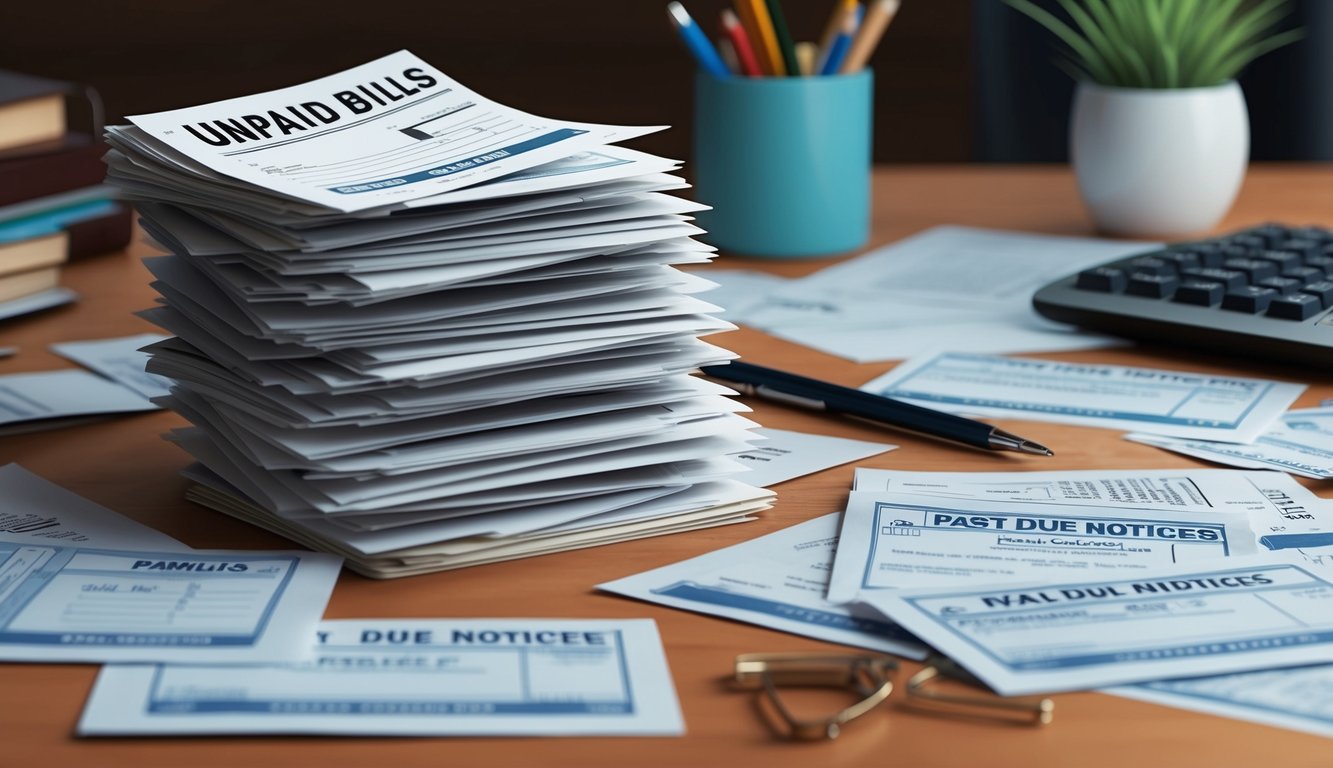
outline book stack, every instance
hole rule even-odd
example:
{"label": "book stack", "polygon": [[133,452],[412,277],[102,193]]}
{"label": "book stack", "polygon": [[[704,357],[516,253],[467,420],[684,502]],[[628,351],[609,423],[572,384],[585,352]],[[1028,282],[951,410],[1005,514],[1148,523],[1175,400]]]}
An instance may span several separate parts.
{"label": "book stack", "polygon": [[[96,137],[101,128],[95,92],[79,89],[69,83],[0,70],[0,319],[68,302],[75,296],[59,286],[60,268],[68,259],[121,248],[128,242],[131,225],[130,208],[113,200],[113,190],[102,183],[106,170],[101,158],[107,147]],[[92,130],[69,129],[66,104],[77,100],[88,113]]]}
{"label": "book stack", "polygon": [[[176,336],[150,347],[149,370],[173,379],[172,394],[160,401],[192,423],[168,435],[196,459],[188,498],[310,546],[343,555],[352,569],[375,578],[403,576],[743,521],[767,506],[772,494],[732,479],[743,467],[730,457],[757,439],[730,390],[689,374],[735,356],[698,338],[733,327],[709,314],[718,309],[693,295],[712,285],[675,268],[711,259],[687,215],[701,206],[664,193],[685,186],[669,161],[609,144],[646,130],[544,120],[488,101],[404,51],[346,72],[281,91],[150,116],[108,130],[110,178],[140,209],[144,230],[171,255],[147,260],[161,304],[142,314]],[[243,129],[286,117],[297,127],[251,144]]]}

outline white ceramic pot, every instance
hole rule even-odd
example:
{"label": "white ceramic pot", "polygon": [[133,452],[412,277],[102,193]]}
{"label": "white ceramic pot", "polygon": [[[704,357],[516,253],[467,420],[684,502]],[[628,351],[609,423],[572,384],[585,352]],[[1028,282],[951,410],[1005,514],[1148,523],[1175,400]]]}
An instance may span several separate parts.
{"label": "white ceramic pot", "polygon": [[1249,124],[1244,98],[1239,85],[1233,81],[1216,87],[1164,90],[1116,88],[1083,83],[1076,90],[1071,125],[1071,156],[1081,195],[1099,229],[1112,234],[1169,237],[1203,231],[1214,227],[1231,206],[1243,180],[1249,153]]}

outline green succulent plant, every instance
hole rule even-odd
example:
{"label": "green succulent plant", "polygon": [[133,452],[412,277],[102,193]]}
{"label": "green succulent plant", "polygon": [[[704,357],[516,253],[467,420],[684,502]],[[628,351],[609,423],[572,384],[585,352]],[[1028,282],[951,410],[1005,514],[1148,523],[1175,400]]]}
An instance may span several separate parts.
{"label": "green succulent plant", "polygon": [[1027,0],[1004,0],[1007,4],[1046,27],[1067,47],[1058,63],[1077,79],[1115,87],[1155,89],[1189,88],[1215,86],[1234,79],[1238,72],[1257,57],[1300,39],[1301,29],[1276,30],[1288,11],[1288,0],[1073,0],[1057,0],[1070,22]]}

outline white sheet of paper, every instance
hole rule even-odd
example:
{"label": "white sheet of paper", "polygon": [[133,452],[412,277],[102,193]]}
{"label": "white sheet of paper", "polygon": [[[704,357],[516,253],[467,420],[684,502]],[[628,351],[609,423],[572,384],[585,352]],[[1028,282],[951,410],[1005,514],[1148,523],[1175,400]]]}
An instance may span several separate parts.
{"label": "white sheet of paper", "polygon": [[752,470],[741,478],[748,484],[765,488],[778,483],[896,449],[895,445],[774,429],[758,429],[754,432],[768,439],[735,457]]}
{"label": "white sheet of paper", "polygon": [[0,659],[8,661],[89,662],[134,661],[260,662],[301,660],[309,655],[308,640],[322,615],[338,574],[342,559],[326,554],[306,552],[266,552],[92,548],[67,546],[0,534]]}
{"label": "white sheet of paper", "polygon": [[70,289],[62,287],[57,287],[0,303],[0,320],[11,318],[73,302],[79,299],[79,295]]}
{"label": "white sheet of paper", "polygon": [[439,194],[560,159],[595,146],[644,135],[658,128],[625,128],[544,119],[500,105],[463,86],[407,51],[401,51],[350,69],[295,86],[199,106],[127,118],[145,135],[196,163],[267,190],[341,211],[355,211]]}
{"label": "white sheet of paper", "polygon": [[1001,585],[877,591],[866,595],[869,603],[974,674],[1004,696],[1067,691],[1185,676],[1209,675],[1333,661],[1333,584],[1326,569],[1272,554],[1228,559],[1206,568],[1202,563],[1111,578],[1056,580]]}
{"label": "white sheet of paper", "polygon": [[189,549],[186,545],[164,534],[81,497],[30,472],[17,464],[11,463],[0,468],[0,497],[4,500],[0,507],[0,536],[11,542],[89,546],[114,549],[150,548],[161,550]]}
{"label": "white sheet of paper", "polygon": [[136,392],[147,399],[168,394],[170,381],[145,371],[148,354],[137,350],[168,337],[157,334],[141,334],[134,336],[84,341],[61,342],[50,345],[52,351]]}
{"label": "white sheet of paper", "polygon": [[1233,512],[1246,514],[1259,544],[1270,549],[1316,546],[1333,542],[1330,534],[1307,539],[1307,534],[1333,530],[1333,512],[1328,503],[1285,474],[1276,472],[1205,469],[1081,470],[1043,472],[979,473],[917,472],[858,468],[855,477],[855,490],[880,490],[953,499],[980,499],[1003,500],[1030,505],[1056,504],[1193,513]]}
{"label": "white sheet of paper", "polygon": [[403,619],[328,620],[320,625],[310,661],[290,665],[232,666],[168,664],[106,666],[99,676],[77,729],[81,735],[171,734],[239,734],[588,736],[593,735],[681,735],[684,725],[659,636],[652,620],[498,619]]}
{"label": "white sheet of paper", "polygon": [[1137,700],[1300,731],[1333,738],[1333,665],[1318,665],[1183,679],[1155,681],[1132,686],[1119,686],[1107,689],[1104,692]]}
{"label": "white sheet of paper", "polygon": [[951,226],[936,227],[768,291],[762,304],[748,308],[740,320],[777,336],[859,362],[902,359],[941,350],[993,353],[1052,351],[1092,348],[1125,343],[1108,337],[1084,332],[1039,318],[1030,307],[1031,294],[1045,284],[1078,270],[1150,248],[1155,244],[1042,235]]}
{"label": "white sheet of paper", "polygon": [[1123,573],[1255,553],[1256,547],[1246,516],[1228,513],[1181,513],[1051,504],[1038,506],[1020,502],[933,498],[881,491],[852,491],[843,518],[837,554],[829,584],[828,599],[839,604],[865,598],[872,592],[894,588],[989,584],[1008,581],[1065,580],[1119,572]]}
{"label": "white sheet of paper", "polygon": [[1002,418],[1018,418],[1131,430],[1182,437],[1249,442],[1265,432],[1306,387],[1302,384],[1131,367],[951,353],[942,353],[929,357],[910,360],[862,386],[863,390],[950,412]]}
{"label": "white sheet of paper", "polygon": [[1324,407],[1313,409],[1292,409],[1283,414],[1276,424],[1249,445],[1215,441],[1179,439],[1150,434],[1134,433],[1125,435],[1126,439],[1223,464],[1259,469],[1273,469],[1315,479],[1333,479],[1333,408]]}
{"label": "white sheet of paper", "polygon": [[54,418],[157,410],[158,406],[126,388],[84,370],[59,370],[46,372],[8,374],[0,377],[0,425]]}
{"label": "white sheet of paper", "polygon": [[646,601],[748,623],[836,643],[841,643],[921,659],[926,649],[910,635],[872,610],[860,605],[838,605],[824,598],[838,540],[839,514],[834,512],[743,543],[684,561],[598,585],[598,589]]}

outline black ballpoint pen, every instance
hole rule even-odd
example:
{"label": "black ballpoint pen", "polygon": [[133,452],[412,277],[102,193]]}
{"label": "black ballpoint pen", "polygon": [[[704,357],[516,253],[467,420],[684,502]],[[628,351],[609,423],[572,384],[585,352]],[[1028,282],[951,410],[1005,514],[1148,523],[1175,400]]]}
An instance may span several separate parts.
{"label": "black ballpoint pen", "polygon": [[834,413],[989,450],[1007,450],[1050,457],[1054,453],[1044,446],[984,423],[870,393],[793,374],[738,361],[727,364],[704,366],[700,369],[705,376],[736,388],[744,394],[800,407]]}

